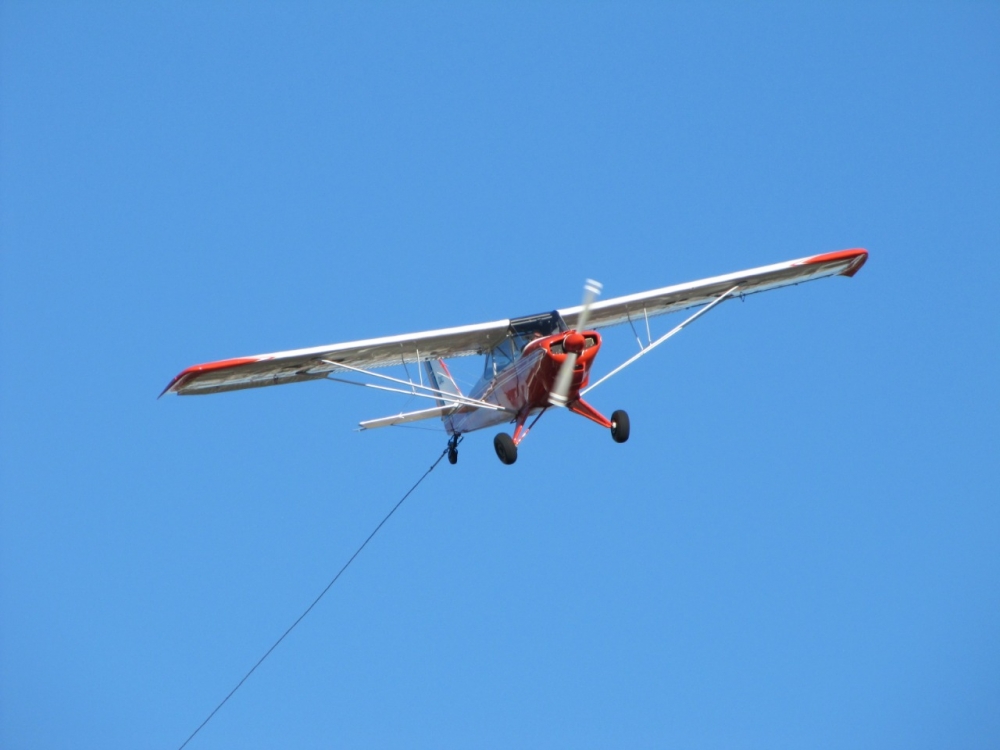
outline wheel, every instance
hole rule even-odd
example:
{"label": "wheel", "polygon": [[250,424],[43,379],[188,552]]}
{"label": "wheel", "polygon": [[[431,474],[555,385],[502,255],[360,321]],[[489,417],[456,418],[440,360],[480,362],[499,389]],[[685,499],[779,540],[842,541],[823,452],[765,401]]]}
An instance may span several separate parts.
{"label": "wheel", "polygon": [[449,463],[453,465],[457,464],[458,458],[458,453],[457,448],[451,447],[448,451],[448,459]]}
{"label": "wheel", "polygon": [[494,447],[499,458],[504,464],[510,465],[516,462],[517,456],[517,447],[514,443],[512,438],[506,433],[498,433],[494,439]]}
{"label": "wheel", "polygon": [[612,414],[611,421],[611,432],[613,440],[618,443],[623,443],[628,440],[630,432],[630,424],[628,414],[623,410],[617,410]]}

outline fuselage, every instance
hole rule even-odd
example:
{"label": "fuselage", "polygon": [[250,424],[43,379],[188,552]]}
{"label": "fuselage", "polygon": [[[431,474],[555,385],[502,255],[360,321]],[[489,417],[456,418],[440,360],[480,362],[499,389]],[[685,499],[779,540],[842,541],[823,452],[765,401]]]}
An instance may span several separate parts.
{"label": "fuselage", "polygon": [[[501,406],[505,411],[469,408],[462,408],[450,417],[449,432],[463,433],[514,421],[523,422],[527,417],[548,407],[550,395],[560,368],[568,356],[566,347],[578,349],[568,399],[571,404],[578,399],[580,390],[586,387],[593,362],[601,346],[601,336],[595,331],[586,331],[580,334],[570,331],[534,339],[527,344],[520,353],[513,353],[513,359],[503,367],[489,370],[493,357],[487,360],[487,372],[469,395],[473,398]],[[572,339],[573,336],[581,337],[582,341]]]}

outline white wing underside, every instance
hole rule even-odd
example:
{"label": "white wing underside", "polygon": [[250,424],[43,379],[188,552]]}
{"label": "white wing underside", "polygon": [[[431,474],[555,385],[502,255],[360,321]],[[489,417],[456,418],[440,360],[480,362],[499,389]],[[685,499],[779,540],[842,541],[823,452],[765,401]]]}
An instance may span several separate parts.
{"label": "white wing underside", "polygon": [[[367,370],[396,366],[434,359],[445,359],[485,353],[504,340],[507,335],[509,320],[343,343],[260,355],[193,366],[180,373],[164,391],[184,395],[205,394],[325,378],[331,372],[344,371],[352,367]],[[348,367],[337,368],[338,363]]]}
{"label": "white wing underside", "polygon": [[[436,359],[445,359],[487,353],[508,335],[510,319],[493,322],[230,359],[189,367],[176,376],[163,392],[184,395],[206,394],[325,378],[332,372],[355,368],[369,370]],[[856,249],[825,254],[596,302],[591,307],[588,328],[602,328],[707,304],[737,285],[741,296],[834,275],[853,275],[867,259],[867,251]],[[569,327],[574,328],[582,308],[578,306],[558,310]]]}
{"label": "white wing underside", "polygon": [[[850,250],[767,266],[596,302],[591,305],[587,326],[594,329],[643,320],[645,316],[653,316],[680,311],[708,303],[733,287],[738,285],[740,295],[747,295],[834,275],[853,275],[864,261],[866,254],[861,250]],[[582,310],[582,305],[558,310],[568,326],[573,328]]]}

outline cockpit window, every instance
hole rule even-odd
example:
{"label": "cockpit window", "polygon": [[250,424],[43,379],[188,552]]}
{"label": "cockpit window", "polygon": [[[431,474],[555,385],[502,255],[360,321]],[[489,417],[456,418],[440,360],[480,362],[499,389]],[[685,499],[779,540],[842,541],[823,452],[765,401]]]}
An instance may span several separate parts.
{"label": "cockpit window", "polygon": [[484,375],[486,377],[491,377],[510,366],[520,354],[520,349],[515,352],[512,339],[508,336],[504,341],[493,349],[487,354]]}
{"label": "cockpit window", "polygon": [[511,320],[510,331],[515,343],[515,349],[519,353],[534,339],[551,335],[555,333],[567,330],[564,322],[557,312],[553,312]]}
{"label": "cockpit window", "polygon": [[484,373],[484,378],[491,378],[514,363],[521,355],[524,348],[533,340],[567,330],[564,322],[557,312],[553,312],[511,320],[507,338],[487,354]]}

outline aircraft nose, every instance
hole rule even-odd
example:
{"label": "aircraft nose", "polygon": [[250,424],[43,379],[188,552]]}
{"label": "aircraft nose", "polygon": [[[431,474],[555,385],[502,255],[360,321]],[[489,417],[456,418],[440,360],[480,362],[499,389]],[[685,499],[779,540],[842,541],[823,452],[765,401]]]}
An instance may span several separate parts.
{"label": "aircraft nose", "polygon": [[569,352],[580,353],[584,349],[586,341],[584,336],[581,333],[574,331],[566,335],[563,343],[565,351]]}

